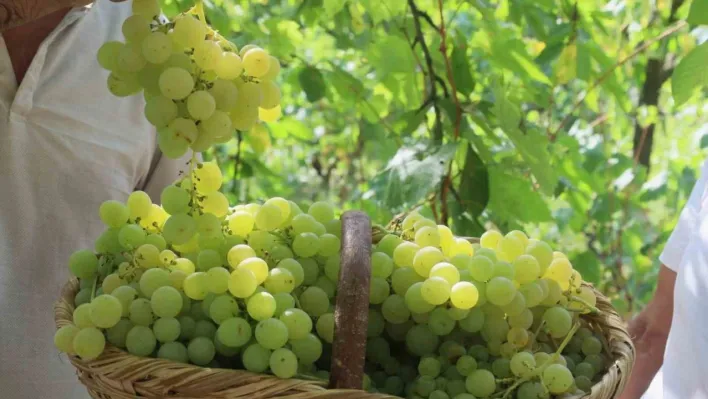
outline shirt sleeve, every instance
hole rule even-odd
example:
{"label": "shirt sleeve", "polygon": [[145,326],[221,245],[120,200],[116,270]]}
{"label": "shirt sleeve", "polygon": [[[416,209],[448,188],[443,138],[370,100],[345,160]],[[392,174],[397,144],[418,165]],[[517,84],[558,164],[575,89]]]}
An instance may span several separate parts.
{"label": "shirt sleeve", "polygon": [[[158,149],[154,153],[150,168],[149,173],[136,189],[145,191],[155,203],[159,203],[159,199],[162,191],[165,187],[175,182],[180,177],[188,174],[189,168],[189,161],[191,158],[191,151],[188,151],[185,155],[178,159],[173,159],[166,156]],[[197,153],[197,158],[201,161],[201,156]]]}
{"label": "shirt sleeve", "polygon": [[701,175],[694,186],[688,201],[681,212],[677,224],[665,246],[659,258],[662,263],[675,272],[679,271],[681,265],[684,252],[690,240],[695,234],[700,222],[700,213],[705,195],[706,191],[706,182],[707,176],[706,169],[708,162],[701,169]]}

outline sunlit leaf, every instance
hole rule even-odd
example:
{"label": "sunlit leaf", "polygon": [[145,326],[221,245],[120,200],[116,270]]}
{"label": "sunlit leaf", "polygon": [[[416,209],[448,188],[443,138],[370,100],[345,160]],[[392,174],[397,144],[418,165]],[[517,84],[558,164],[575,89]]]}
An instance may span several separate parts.
{"label": "sunlit leaf", "polygon": [[695,48],[685,57],[680,61],[673,73],[671,80],[672,92],[674,100],[678,107],[690,99],[694,92],[708,85],[708,49],[708,41]]}

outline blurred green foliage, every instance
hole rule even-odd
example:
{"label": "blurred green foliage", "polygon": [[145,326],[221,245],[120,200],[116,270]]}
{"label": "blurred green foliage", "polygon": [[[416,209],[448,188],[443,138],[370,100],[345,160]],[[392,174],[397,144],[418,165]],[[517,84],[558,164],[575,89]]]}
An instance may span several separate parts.
{"label": "blurred green foliage", "polygon": [[[582,274],[613,299],[617,308],[628,316],[640,309],[652,295],[658,270],[658,256],[695,181],[708,144],[705,93],[708,50],[706,22],[705,1],[659,0],[648,1],[490,0],[217,0],[205,3],[209,23],[239,46],[255,42],[282,60],[283,118],[267,126],[273,145],[262,153],[263,145],[250,145],[248,131],[206,156],[216,158],[230,181],[224,188],[234,202],[258,201],[271,196],[284,196],[303,204],[324,198],[346,209],[365,209],[377,223],[385,224],[397,214],[416,208],[450,226],[458,235],[477,236],[486,228],[523,229],[535,237],[542,237],[569,255]],[[162,0],[168,14],[186,10],[192,1]]]}

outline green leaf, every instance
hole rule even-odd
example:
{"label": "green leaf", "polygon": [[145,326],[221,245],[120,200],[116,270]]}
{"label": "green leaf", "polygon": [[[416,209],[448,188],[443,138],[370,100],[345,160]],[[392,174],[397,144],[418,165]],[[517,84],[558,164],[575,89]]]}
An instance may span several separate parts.
{"label": "green leaf", "polygon": [[373,45],[369,51],[369,57],[373,66],[382,74],[412,72],[416,64],[412,51],[407,41],[401,37],[397,36],[389,36]]}
{"label": "green leaf", "polygon": [[302,122],[291,117],[286,117],[277,122],[269,124],[269,127],[274,137],[291,137],[305,141],[311,141],[314,137],[312,130]]}
{"label": "green leaf", "polygon": [[585,81],[589,81],[591,76],[592,68],[590,54],[586,49],[583,44],[578,43],[577,58],[577,78]]}
{"label": "green leaf", "polygon": [[573,267],[581,274],[584,280],[594,284],[599,284],[601,280],[601,266],[595,254],[590,251],[586,251],[572,258]]}
{"label": "green leaf", "polygon": [[469,95],[474,89],[475,83],[471,73],[471,69],[469,63],[469,58],[466,53],[466,46],[455,46],[452,53],[451,60],[453,76],[456,85],[457,91],[465,95]]}
{"label": "green leaf", "polygon": [[489,167],[489,173],[490,191],[488,209],[499,217],[505,221],[517,221],[529,223],[537,223],[549,221],[552,219],[550,211],[541,194],[531,189],[531,184],[528,180],[513,174],[507,173],[502,166]]}
{"label": "green leaf", "polygon": [[299,81],[309,102],[315,102],[324,97],[326,93],[326,85],[322,74],[316,67],[308,66],[303,69],[298,76]]}
{"label": "green leaf", "polygon": [[369,14],[373,22],[376,23],[390,19],[403,13],[406,9],[406,0],[387,0],[383,1],[379,0],[359,0]]}
{"label": "green leaf", "polygon": [[679,62],[672,75],[671,81],[673,98],[678,107],[690,99],[695,91],[700,89],[708,84],[708,68],[705,66],[708,65],[708,41],[695,48]]}
{"label": "green leaf", "polygon": [[418,152],[415,148],[407,147],[400,148],[394,157],[389,162],[385,170],[380,173],[373,179],[371,186],[382,205],[388,207],[392,210],[402,210],[415,205],[424,200],[429,193],[438,187],[447,170],[447,165],[456,152],[457,144],[449,143],[438,148],[436,152],[426,156]]}
{"label": "green leaf", "polygon": [[701,136],[700,144],[700,148],[703,149],[707,147],[708,147],[708,134]]}
{"label": "green leaf", "polygon": [[708,0],[693,0],[688,16],[686,20],[689,24],[694,25],[708,25]]}
{"label": "green leaf", "polygon": [[326,17],[331,18],[335,16],[346,4],[347,0],[328,0],[323,3]]}
{"label": "green leaf", "polygon": [[461,174],[458,192],[463,208],[475,217],[479,216],[483,212],[489,201],[489,174],[486,166],[472,147],[468,145],[465,163]]}

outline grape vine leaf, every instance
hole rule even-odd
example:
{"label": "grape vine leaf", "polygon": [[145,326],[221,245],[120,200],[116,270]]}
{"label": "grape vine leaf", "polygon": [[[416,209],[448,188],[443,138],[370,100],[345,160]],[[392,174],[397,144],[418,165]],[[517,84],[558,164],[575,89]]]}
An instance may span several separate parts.
{"label": "grape vine leaf", "polygon": [[529,167],[544,193],[551,195],[556,186],[558,179],[556,173],[551,164],[551,159],[547,150],[548,140],[546,135],[532,128],[528,128],[526,132],[523,132],[518,128],[521,121],[521,113],[518,106],[510,101],[506,96],[502,89],[496,88],[496,101],[494,105],[493,112],[497,118],[499,125],[512,142],[523,158]]}
{"label": "grape vine leaf", "polygon": [[699,90],[708,84],[708,68],[705,67],[708,63],[708,41],[695,48],[679,62],[672,75],[671,82],[673,96],[676,106],[680,106],[691,98],[695,90]]}
{"label": "grape vine leaf", "polygon": [[406,9],[407,4],[405,0],[387,0],[383,1],[379,0],[360,0],[360,2],[369,14],[373,22],[376,23],[390,19],[403,13]]}
{"label": "grape vine leaf", "polygon": [[326,93],[326,85],[322,74],[316,67],[309,66],[302,69],[298,76],[298,79],[302,88],[305,93],[308,100],[313,103],[323,98]]}
{"label": "grape vine leaf", "polygon": [[371,181],[371,187],[381,204],[393,210],[402,210],[416,205],[425,199],[428,194],[438,186],[446,172],[448,164],[457,150],[457,143],[448,143],[441,146],[432,154],[426,155],[417,148],[413,147],[402,147],[389,162],[386,168]]}
{"label": "grape vine leaf", "polygon": [[586,251],[574,257],[572,260],[573,267],[583,276],[583,280],[587,281],[593,284],[599,284],[601,279],[601,273],[600,264],[595,254],[589,251]]}
{"label": "grape vine leaf", "polygon": [[468,95],[474,90],[475,82],[472,76],[469,62],[469,58],[466,54],[466,48],[463,43],[459,45],[456,45],[452,52],[451,61],[452,71],[457,91],[463,94]]}
{"label": "grape vine leaf", "polygon": [[689,24],[696,25],[708,25],[708,0],[693,0],[689,13],[686,20]]}
{"label": "grape vine leaf", "polygon": [[700,142],[700,148],[703,149],[707,147],[708,147],[708,134],[706,134],[702,136]]}
{"label": "grape vine leaf", "polygon": [[368,54],[371,64],[379,71],[383,74],[394,73],[402,73],[411,72],[415,68],[416,62],[408,42],[401,36],[388,36],[371,47]]}
{"label": "grape vine leaf", "polygon": [[489,167],[489,181],[490,185],[489,202],[487,208],[501,219],[505,221],[518,221],[530,223],[537,223],[550,221],[552,218],[550,211],[541,194],[533,190],[529,181],[515,174],[511,174],[504,171],[502,166]]}
{"label": "grape vine leaf", "polygon": [[489,201],[489,174],[486,166],[478,154],[474,150],[472,146],[468,145],[463,169],[461,173],[460,184],[458,189],[459,199],[463,208],[475,217],[479,216],[483,212]]}
{"label": "grape vine leaf", "polygon": [[346,4],[347,0],[326,0],[323,4],[326,16],[329,18],[331,18],[337,14]]}

